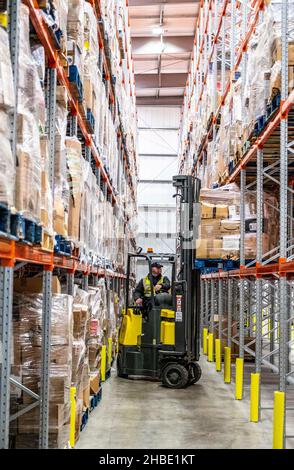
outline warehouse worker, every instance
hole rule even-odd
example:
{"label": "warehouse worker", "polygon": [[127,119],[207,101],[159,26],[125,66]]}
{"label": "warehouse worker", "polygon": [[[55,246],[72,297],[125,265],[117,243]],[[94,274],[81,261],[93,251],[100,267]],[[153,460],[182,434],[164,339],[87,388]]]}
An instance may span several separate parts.
{"label": "warehouse worker", "polygon": [[144,300],[147,301],[151,296],[151,281],[154,286],[154,294],[164,293],[168,293],[171,287],[169,279],[165,276],[162,276],[162,265],[157,262],[153,262],[151,266],[151,271],[152,273],[151,280],[150,279],[149,272],[146,277],[140,280],[135,289],[134,294],[134,299],[137,306],[142,306]]}

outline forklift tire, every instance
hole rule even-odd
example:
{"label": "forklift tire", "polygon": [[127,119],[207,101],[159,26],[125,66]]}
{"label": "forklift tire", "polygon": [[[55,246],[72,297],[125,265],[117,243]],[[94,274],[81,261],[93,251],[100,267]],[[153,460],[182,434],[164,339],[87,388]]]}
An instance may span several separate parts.
{"label": "forklift tire", "polygon": [[121,364],[121,356],[119,353],[117,356],[117,376],[120,378],[128,378],[128,374],[126,374],[122,373]]}
{"label": "forklift tire", "polygon": [[184,388],[188,385],[189,377],[188,371],[183,365],[176,363],[170,363],[162,370],[162,382],[165,387],[170,388],[177,389]]}
{"label": "forklift tire", "polygon": [[189,385],[192,385],[196,383],[200,380],[202,373],[201,368],[199,364],[195,362],[191,362],[190,364],[189,362]]}

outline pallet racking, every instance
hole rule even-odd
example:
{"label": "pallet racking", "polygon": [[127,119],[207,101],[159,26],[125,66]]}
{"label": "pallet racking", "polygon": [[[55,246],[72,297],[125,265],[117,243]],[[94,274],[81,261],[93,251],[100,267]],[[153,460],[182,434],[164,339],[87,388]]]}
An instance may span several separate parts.
{"label": "pallet racking", "polygon": [[[67,294],[73,295],[75,276],[82,277],[83,290],[88,290],[89,279],[96,286],[99,277],[105,277],[119,295],[125,277],[124,272],[114,272],[104,259],[93,261],[93,257],[80,258],[75,250],[71,257],[47,251],[37,246],[23,243],[8,236],[0,236],[0,336],[1,346],[0,383],[0,448],[9,447],[9,422],[33,407],[31,405],[10,417],[10,383],[12,383],[36,399],[34,406],[40,405],[39,448],[48,448],[50,339],[52,276],[55,269],[67,277]],[[69,136],[77,136],[83,145],[83,152],[85,159],[92,163],[98,186],[102,189],[104,194],[122,217],[127,233],[131,233],[129,218],[121,201],[118,189],[114,187],[99,150],[92,136],[88,131],[82,107],[72,92],[66,70],[63,66],[62,58],[51,31],[45,21],[37,0],[24,0],[23,2],[29,9],[30,19],[36,34],[45,51],[48,67],[46,71],[48,87],[46,100],[47,114],[47,132],[49,143],[49,179],[53,188],[54,171],[56,92],[57,84],[63,85],[67,91],[70,116]],[[26,265],[38,267],[43,277],[43,307],[41,381],[40,394],[36,395],[26,387],[10,377],[11,328],[13,293],[13,273]],[[136,201],[136,182],[137,174],[135,153],[131,158],[128,151],[125,132],[119,111],[115,84],[112,79],[111,57],[106,54],[107,38],[104,32],[100,0],[89,0],[97,19],[97,31],[99,42],[99,58],[100,72],[105,76],[105,86],[113,119],[118,119],[117,133],[119,154],[122,169],[121,180],[126,180],[134,205]],[[7,0],[8,28],[15,93],[18,86],[19,21],[20,2],[16,0]],[[132,97],[134,107],[134,82],[131,51],[128,45],[130,38],[128,24],[122,29],[121,53],[128,56],[129,80],[124,86],[128,87],[127,93]],[[16,154],[16,109],[11,118],[11,143],[14,155]],[[135,243],[130,234],[130,241],[134,247]],[[128,15],[126,3],[124,13]]]}
{"label": "pallet racking", "polygon": [[[291,386],[294,382],[294,370],[288,356],[293,343],[293,198],[293,146],[294,90],[288,90],[288,41],[292,33],[289,18],[294,4],[288,0],[281,0],[281,101],[277,109],[270,111],[258,129],[257,138],[248,145],[240,159],[235,161],[222,180],[222,184],[235,182],[239,184],[241,196],[240,215],[240,269],[202,275],[201,286],[201,322],[204,334],[203,339],[206,352],[208,335],[210,348],[214,347],[218,357],[220,344],[224,346],[223,355],[225,363],[225,381],[230,383],[231,355],[234,347],[236,357],[235,398],[242,399],[244,394],[243,388],[245,371],[251,371],[251,393],[250,420],[256,422],[261,419],[262,404],[261,387],[268,379],[266,372],[271,369],[276,375],[274,401],[273,448],[285,448],[288,435],[286,428],[288,403],[291,397]],[[182,125],[182,145],[180,157],[180,170],[198,175],[209,142],[216,139],[220,120],[230,89],[241,74],[243,87],[247,71],[248,55],[248,46],[270,3],[263,0],[243,1],[207,1],[201,2],[194,45],[194,53],[186,89]],[[279,192],[279,206],[276,210],[279,218],[279,245],[265,254],[262,244],[263,224],[263,195],[265,190]],[[256,193],[257,216],[256,241],[256,259],[246,264],[244,247],[245,233],[245,197],[252,192]],[[194,123],[200,120],[205,110],[202,105],[203,92],[208,88],[208,74],[210,74],[210,89],[213,95],[213,114],[209,116],[206,127],[196,142],[193,142]],[[244,371],[244,359],[254,358],[254,369],[248,362]],[[218,73],[220,77],[220,92],[218,96]],[[241,118],[245,119],[244,104]],[[215,354],[210,349],[210,360]],[[212,341],[216,335],[217,343]]]}

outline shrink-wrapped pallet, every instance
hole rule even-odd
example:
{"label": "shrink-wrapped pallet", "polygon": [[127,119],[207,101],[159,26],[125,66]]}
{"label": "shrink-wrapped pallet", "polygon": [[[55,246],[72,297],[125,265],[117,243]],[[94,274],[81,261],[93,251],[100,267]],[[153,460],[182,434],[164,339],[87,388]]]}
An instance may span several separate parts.
{"label": "shrink-wrapped pallet", "polygon": [[58,102],[56,107],[55,130],[55,148],[54,171],[54,200],[53,215],[54,229],[57,234],[67,237],[68,233],[68,218],[70,198],[70,193],[67,178],[66,153],[66,147],[65,143],[67,124],[67,118],[68,112],[67,107]]}
{"label": "shrink-wrapped pallet", "polygon": [[26,217],[39,222],[41,218],[41,156],[39,128],[45,129],[45,102],[36,65],[32,57],[29,38],[29,11],[27,7],[22,4],[20,10],[20,44],[18,84],[17,152],[16,177],[16,198],[15,203],[17,210],[21,212]]}
{"label": "shrink-wrapped pallet", "polygon": [[68,235],[75,243],[79,242],[80,236],[80,225],[81,205],[83,185],[83,182],[81,178],[82,170],[82,149],[81,144],[75,136],[71,138],[67,137],[65,141],[67,169],[67,180],[70,192],[69,200],[68,229]]}
{"label": "shrink-wrapped pallet", "polygon": [[[52,298],[50,356],[50,362],[49,385],[50,389],[49,416],[49,446],[62,448],[67,445],[69,437],[70,397],[72,359],[72,337],[73,333],[72,312],[72,296],[54,294]],[[43,303],[43,294],[34,293],[26,294],[25,290],[37,290],[40,288],[32,282],[27,282],[23,288],[24,293],[14,295],[13,318],[13,357],[14,369],[18,368],[23,385],[40,395],[42,327]],[[33,409],[18,418],[14,428],[16,448],[35,447],[35,440],[38,436],[39,424],[39,409]],[[23,391],[20,398],[18,396],[18,412],[23,407],[32,403],[35,400]]]}
{"label": "shrink-wrapped pallet", "polygon": [[0,60],[1,64],[0,71],[0,143],[1,147],[0,170],[0,202],[12,206],[14,203],[15,167],[9,137],[11,131],[9,113],[13,112],[15,105],[15,100],[13,84],[12,68],[10,58],[9,41],[7,32],[2,28],[0,28]]}

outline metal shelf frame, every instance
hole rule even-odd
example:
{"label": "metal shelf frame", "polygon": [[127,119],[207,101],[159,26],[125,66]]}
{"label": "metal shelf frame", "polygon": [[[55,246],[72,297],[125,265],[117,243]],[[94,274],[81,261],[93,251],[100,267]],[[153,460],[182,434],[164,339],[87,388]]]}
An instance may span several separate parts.
{"label": "metal shelf frame", "polygon": [[[40,406],[39,439],[39,448],[48,448],[49,409],[50,343],[52,288],[52,275],[55,268],[66,274],[68,295],[73,295],[74,289],[75,275],[82,275],[82,287],[88,291],[90,282],[97,287],[99,277],[113,280],[115,287],[119,292],[126,276],[122,273],[114,272],[106,268],[80,261],[75,257],[64,256],[49,252],[37,246],[33,246],[7,238],[0,238],[0,347],[1,351],[0,372],[0,448],[9,448],[9,423],[13,420],[37,406]],[[14,271],[27,264],[32,264],[42,267],[43,290],[41,379],[40,384],[40,394],[38,395],[10,376],[11,360],[13,284]],[[30,18],[48,59],[47,79],[48,87],[46,97],[47,116],[46,131],[49,142],[49,180],[54,193],[55,120],[56,106],[56,89],[57,83],[64,85],[68,92],[69,105],[71,112],[71,135],[77,135],[78,127],[84,138],[86,149],[85,155],[87,159],[94,158],[97,169],[97,181],[102,181],[107,196],[114,206],[118,208],[118,201],[92,137],[87,131],[81,112],[79,103],[72,96],[65,70],[62,66],[59,54],[54,45],[47,26],[41,14],[38,4],[35,0],[23,0],[29,9]],[[8,26],[15,93],[17,98],[18,80],[19,32],[19,14],[20,2],[16,0],[7,0]],[[10,384],[16,386],[35,399],[33,403],[10,416]],[[11,145],[16,156],[16,121],[17,113],[16,108],[11,117]],[[97,25],[104,68],[109,67],[106,59],[101,31]],[[128,177],[129,165],[125,164],[125,174],[135,199],[133,180]],[[113,88],[111,84],[110,89],[110,100],[115,98]],[[101,5],[97,0],[89,3],[97,6]]]}
{"label": "metal shelf frame", "polygon": [[[281,0],[282,49],[281,68],[281,107],[271,117],[255,141],[236,165],[224,183],[238,182],[240,187],[240,269],[203,275],[201,281],[201,322],[203,334],[202,342],[205,352],[212,343],[215,350],[208,355],[210,361],[217,349],[211,338],[221,340],[225,381],[232,381],[228,370],[235,371],[235,399],[243,399],[249,393],[245,387],[250,376],[250,420],[256,422],[262,419],[264,389],[270,382],[275,388],[273,406],[275,413],[278,399],[280,404],[279,418],[282,425],[277,426],[276,418],[273,422],[273,448],[285,448],[288,440],[287,426],[292,418],[287,413],[289,400],[293,399],[294,367],[289,361],[289,352],[294,346],[293,327],[294,323],[293,282],[294,277],[293,250],[293,183],[292,166],[294,162],[294,90],[288,92],[288,40],[290,35],[289,10],[293,5],[290,0]],[[208,72],[216,90],[216,69],[220,76],[221,97],[219,103],[214,96],[214,112],[201,139],[197,158],[192,162],[189,133],[193,131],[193,126],[183,120],[183,144],[179,170],[197,175],[209,140],[215,139],[222,110],[237,71],[244,77],[247,71],[248,52],[247,47],[255,28],[263,18],[263,13],[267,6],[264,1],[207,0],[201,2],[194,47],[194,56],[186,91],[184,111],[189,109],[193,95],[196,104],[195,119],[201,119],[203,93],[207,86]],[[263,223],[265,198],[263,193],[267,190],[276,192],[279,196],[279,206],[270,208],[276,211],[279,222],[279,245],[266,254],[263,249]],[[245,197],[250,193],[255,195],[257,208],[256,259],[245,265]],[[228,352],[236,361],[235,369],[227,362]],[[206,345],[207,334],[212,336]],[[245,120],[245,112],[242,108],[242,115]],[[215,33],[211,37],[212,25]]]}

